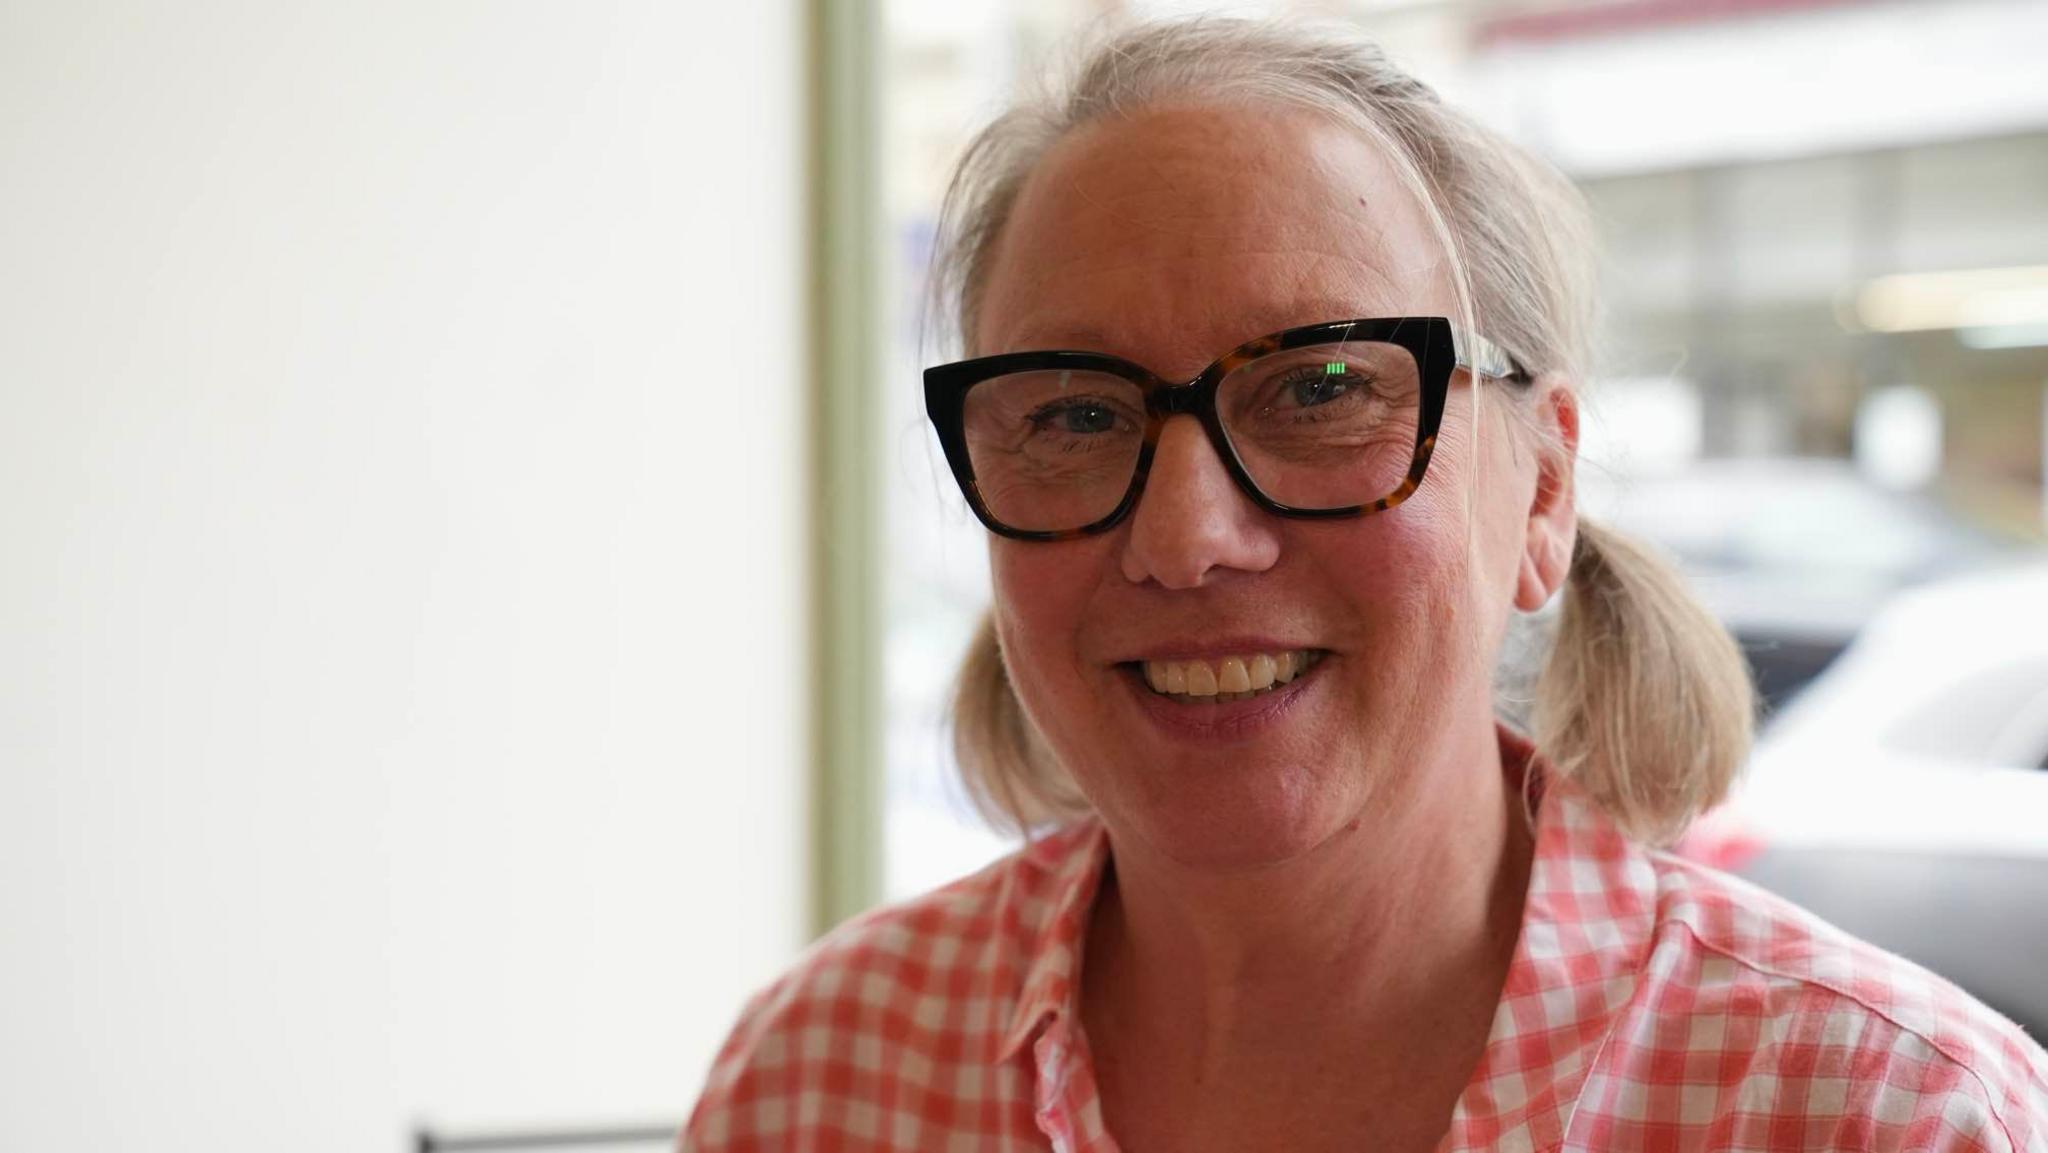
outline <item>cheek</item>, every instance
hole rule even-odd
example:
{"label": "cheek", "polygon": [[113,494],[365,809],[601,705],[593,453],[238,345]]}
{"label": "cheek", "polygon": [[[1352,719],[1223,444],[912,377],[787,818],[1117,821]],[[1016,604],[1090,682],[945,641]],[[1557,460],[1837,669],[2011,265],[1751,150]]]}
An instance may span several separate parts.
{"label": "cheek", "polygon": [[[1423,485],[1403,508],[1411,507],[1428,526],[1417,530],[1416,563],[1447,580],[1441,591],[1462,594],[1461,612],[1487,617],[1504,613],[1512,601],[1515,578],[1525,536],[1528,507],[1533,490],[1533,456],[1521,448],[1504,407],[1512,398],[1490,393],[1475,421],[1470,390],[1460,390],[1445,418],[1445,429]],[[1483,435],[1475,436],[1475,422],[1483,429]]]}
{"label": "cheek", "polygon": [[1363,647],[1373,666],[1392,676],[1411,676],[1415,665],[1432,660],[1442,633],[1460,618],[1467,567],[1461,510],[1454,504],[1440,509],[1420,493],[1398,508],[1352,526],[1342,539],[1320,549],[1326,587],[1340,590],[1351,618],[1359,625]]}
{"label": "cheek", "polygon": [[1478,663],[1492,629],[1491,603],[1502,598],[1486,558],[1485,513],[1475,501],[1468,507],[1467,488],[1472,482],[1469,437],[1444,439],[1421,488],[1399,507],[1355,523],[1329,525],[1317,546],[1327,587],[1342,590],[1370,660],[1366,678],[1379,686],[1378,693],[1402,696],[1418,681],[1441,685],[1443,675]]}
{"label": "cheek", "polygon": [[1094,539],[1054,543],[1018,542],[993,537],[989,548],[997,627],[1013,680],[1028,697],[1058,691],[1066,673],[1080,666],[1079,639],[1087,604],[1103,562],[1101,548]]}

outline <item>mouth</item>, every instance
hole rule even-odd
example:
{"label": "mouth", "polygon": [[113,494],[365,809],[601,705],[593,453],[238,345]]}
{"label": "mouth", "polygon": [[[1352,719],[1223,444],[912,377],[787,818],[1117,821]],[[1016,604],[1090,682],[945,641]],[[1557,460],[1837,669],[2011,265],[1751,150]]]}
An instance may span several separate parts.
{"label": "mouth", "polygon": [[1328,655],[1327,649],[1303,649],[1271,652],[1254,652],[1208,659],[1156,660],[1125,662],[1154,696],[1189,705],[1217,704],[1248,700],[1277,692],[1308,673]]}

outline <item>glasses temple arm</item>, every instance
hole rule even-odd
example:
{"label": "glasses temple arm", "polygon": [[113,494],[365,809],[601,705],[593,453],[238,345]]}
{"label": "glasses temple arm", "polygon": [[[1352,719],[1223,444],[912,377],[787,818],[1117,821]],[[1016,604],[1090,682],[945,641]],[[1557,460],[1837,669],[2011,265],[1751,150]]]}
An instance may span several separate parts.
{"label": "glasses temple arm", "polygon": [[1506,351],[1484,337],[1453,328],[1453,340],[1457,364],[1478,375],[1509,381],[1528,382],[1532,375]]}

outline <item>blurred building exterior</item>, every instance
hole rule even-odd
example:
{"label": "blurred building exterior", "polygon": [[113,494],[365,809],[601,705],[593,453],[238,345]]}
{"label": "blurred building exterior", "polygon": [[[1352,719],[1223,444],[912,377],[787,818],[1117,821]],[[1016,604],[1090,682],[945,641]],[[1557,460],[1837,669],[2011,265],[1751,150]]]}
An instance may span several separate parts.
{"label": "blurred building exterior", "polygon": [[[987,594],[980,532],[962,510],[924,437],[915,371],[950,351],[921,326],[925,263],[946,173],[968,136],[1082,30],[1117,18],[1207,11],[1268,12],[1359,21],[1424,81],[1562,167],[1587,192],[1603,236],[1605,314],[1585,446],[1585,506],[1630,520],[1628,493],[1713,466],[1752,474],[1744,520],[1791,547],[1847,564],[1892,565],[1866,583],[1879,592],[1965,551],[1940,531],[1881,555],[1853,547],[1895,502],[1912,502],[1982,539],[2038,544],[2048,520],[2048,96],[2032,47],[2048,42],[2048,6],[2024,0],[1804,0],[1533,2],[1306,2],[1232,6],[1080,0],[897,0],[886,7],[884,160],[897,338],[888,383],[889,621],[889,891],[913,892],[976,863],[1002,843],[976,830],[951,780],[942,727],[946,679]],[[1815,468],[1783,468],[1788,458],[1809,462],[1872,509],[1860,519],[1835,496],[1776,500]],[[1687,555],[1683,507],[1647,501],[1648,529],[1701,569],[1713,558]]]}

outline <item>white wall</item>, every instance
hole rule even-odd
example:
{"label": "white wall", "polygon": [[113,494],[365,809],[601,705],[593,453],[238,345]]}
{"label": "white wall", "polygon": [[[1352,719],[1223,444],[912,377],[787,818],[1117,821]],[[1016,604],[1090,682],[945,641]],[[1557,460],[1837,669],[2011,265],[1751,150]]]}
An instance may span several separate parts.
{"label": "white wall", "polygon": [[456,1126],[681,1118],[741,997],[787,959],[802,937],[801,347],[784,333],[801,306],[801,57],[796,3],[243,2],[236,4],[0,0],[0,1149],[397,1150],[416,1117]]}

